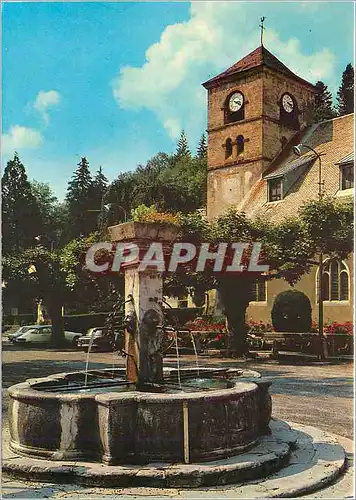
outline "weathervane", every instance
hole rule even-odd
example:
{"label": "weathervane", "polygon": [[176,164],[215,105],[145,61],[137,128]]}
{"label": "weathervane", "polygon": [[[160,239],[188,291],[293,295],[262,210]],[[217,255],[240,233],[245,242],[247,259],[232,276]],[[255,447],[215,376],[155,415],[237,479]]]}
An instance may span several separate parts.
{"label": "weathervane", "polygon": [[261,24],[259,25],[261,29],[261,46],[263,46],[263,32],[265,29],[265,28],[263,24],[266,18],[264,15],[262,18],[261,16]]}

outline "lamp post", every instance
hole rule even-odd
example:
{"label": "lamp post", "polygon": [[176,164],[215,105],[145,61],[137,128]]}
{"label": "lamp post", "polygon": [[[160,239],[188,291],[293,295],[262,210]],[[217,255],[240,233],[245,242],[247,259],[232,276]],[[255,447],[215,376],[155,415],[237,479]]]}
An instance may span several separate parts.
{"label": "lamp post", "polygon": [[[95,212],[103,214],[104,210],[104,208],[108,211],[113,206],[118,208],[121,209],[124,215],[124,220],[126,223],[127,219],[127,213],[125,209],[122,206],[115,203],[113,203],[103,204],[103,198],[102,201],[102,205],[100,209],[89,209],[86,211],[91,212]],[[100,227],[101,231],[103,228],[103,218],[101,218],[101,222]]]}
{"label": "lamp post", "polygon": [[[326,356],[326,348],[324,335],[323,330],[323,283],[323,255],[321,250],[319,257],[319,279],[318,302],[318,330],[320,342],[320,351],[319,356],[320,360],[325,360]],[[317,157],[319,162],[318,183],[318,196],[320,201],[323,196],[323,192],[322,169],[321,158],[320,154],[311,147],[305,144],[301,144],[293,147],[294,154],[298,156],[302,156],[304,150],[309,150],[313,152]]]}

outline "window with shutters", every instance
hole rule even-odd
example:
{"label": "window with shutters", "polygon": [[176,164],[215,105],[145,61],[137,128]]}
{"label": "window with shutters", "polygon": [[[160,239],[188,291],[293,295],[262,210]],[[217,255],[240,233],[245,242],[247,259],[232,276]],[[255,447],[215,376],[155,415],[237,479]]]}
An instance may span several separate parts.
{"label": "window with shutters", "polygon": [[[327,261],[323,264],[322,279],[322,295],[324,301],[349,301],[349,271],[345,262],[333,259]],[[317,301],[318,303],[319,291],[319,268],[317,274],[317,284],[316,291]]]}
{"label": "window with shutters", "polygon": [[255,281],[250,284],[250,301],[255,302],[266,302],[267,300],[267,288],[266,279],[256,279]]}

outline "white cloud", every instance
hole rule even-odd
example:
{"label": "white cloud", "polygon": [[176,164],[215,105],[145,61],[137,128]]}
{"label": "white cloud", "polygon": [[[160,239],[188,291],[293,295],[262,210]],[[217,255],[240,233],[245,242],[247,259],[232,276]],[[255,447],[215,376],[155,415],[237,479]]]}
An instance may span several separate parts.
{"label": "white cloud", "polygon": [[19,125],[15,125],[10,128],[8,133],[2,135],[2,153],[8,154],[8,153],[12,154],[15,150],[28,149],[34,149],[40,146],[42,142],[43,138],[41,134],[37,130],[30,128],[24,127]]}
{"label": "white cloud", "polygon": [[[198,138],[203,130],[205,123],[206,95],[200,84],[234,63],[256,47],[259,41],[259,30],[256,24],[256,13],[251,14],[252,9],[256,9],[255,2],[191,2],[190,19],[185,22],[167,26],[162,33],[159,41],[150,46],[146,52],[146,62],[140,67],[127,66],[120,69],[119,74],[112,83],[114,96],[121,108],[128,109],[147,109],[154,112],[173,139],[177,138],[177,131],[184,128],[190,137]],[[311,81],[328,77],[333,73],[334,56],[327,47],[309,55],[303,54],[299,40],[292,38],[283,42],[277,33],[270,29],[265,32],[266,45],[271,51],[300,76]]]}
{"label": "white cloud", "polygon": [[48,110],[51,108],[59,105],[61,98],[60,93],[54,90],[46,91],[41,90],[37,95],[35,100],[33,104],[34,109],[39,112],[45,124],[48,124],[49,120]]}

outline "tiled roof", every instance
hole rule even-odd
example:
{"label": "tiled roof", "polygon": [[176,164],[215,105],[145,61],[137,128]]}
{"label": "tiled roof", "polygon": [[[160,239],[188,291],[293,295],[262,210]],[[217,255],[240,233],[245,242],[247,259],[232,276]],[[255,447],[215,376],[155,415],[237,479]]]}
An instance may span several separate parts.
{"label": "tiled roof", "polygon": [[303,166],[307,167],[313,163],[316,158],[317,158],[315,154],[309,154],[293,160],[283,163],[276,169],[270,174],[264,176],[265,179],[270,179],[282,176],[290,172],[291,171]]}
{"label": "tiled roof", "polygon": [[[283,151],[278,160],[273,162],[273,170],[268,172],[264,177],[257,182],[237,208],[251,217],[265,217],[271,220],[278,221],[296,215],[301,206],[307,201],[318,198],[319,162],[314,160],[310,167],[305,170],[287,192],[283,200],[269,203],[267,199],[267,180],[282,171],[296,161],[293,152],[293,146],[296,142],[291,141]],[[350,114],[311,126],[305,129],[296,140],[313,148],[320,155],[322,171],[323,191],[325,195],[334,196],[340,196],[339,185],[340,179],[339,163],[347,158],[350,162],[354,144],[354,115]],[[314,159],[309,152],[301,156],[298,160],[310,161]]]}
{"label": "tiled roof", "polygon": [[339,165],[344,165],[349,163],[353,163],[354,161],[354,152],[351,153],[347,155],[337,162],[335,163]]}
{"label": "tiled roof", "polygon": [[223,72],[204,83],[203,86],[207,87],[227,77],[261,66],[266,66],[275,70],[283,73],[292,78],[299,80],[312,87],[314,87],[313,85],[295,74],[276,57],[264,47],[260,46]]}

